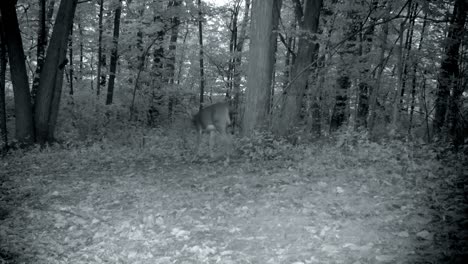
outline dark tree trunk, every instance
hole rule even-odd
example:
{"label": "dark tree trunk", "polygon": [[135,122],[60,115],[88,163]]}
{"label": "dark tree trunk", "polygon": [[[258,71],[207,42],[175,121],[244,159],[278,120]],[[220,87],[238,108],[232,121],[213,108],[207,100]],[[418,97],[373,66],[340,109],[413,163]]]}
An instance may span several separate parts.
{"label": "dark tree trunk", "polygon": [[345,75],[337,78],[337,84],[335,101],[335,105],[334,107],[330,125],[330,131],[333,132],[339,129],[343,125],[346,120],[346,107],[348,98],[347,95],[348,89],[350,88],[351,84],[349,76]]}
{"label": "dark tree trunk", "polygon": [[103,59],[102,37],[103,33],[103,8],[104,0],[100,0],[99,14],[98,17],[99,17],[98,22],[98,55],[97,64],[98,62],[97,69],[97,96],[101,95],[100,94],[101,89],[101,85],[103,85],[102,75],[103,60],[105,63],[105,59]]}
{"label": "dark tree trunk", "polygon": [[16,1],[14,0],[2,0],[0,3],[1,18],[4,26],[4,34],[9,58],[11,77],[13,88],[15,104],[16,130],[16,138],[20,144],[32,144],[35,139],[33,120],[33,116],[28,79],[25,62],[25,58],[19,26],[15,7]]}
{"label": "dark tree trunk", "polygon": [[32,102],[35,102],[35,97],[37,93],[37,89],[39,85],[39,79],[42,67],[44,62],[45,50],[47,43],[47,38],[46,15],[46,0],[39,0],[39,13],[37,43],[37,64],[34,76],[31,93]]}
{"label": "dark tree trunk", "polygon": [[71,97],[74,93],[73,84],[74,76],[74,72],[73,65],[74,67],[73,60],[73,25],[72,23],[68,40],[69,62],[69,95],[71,95]]}
{"label": "dark tree trunk", "polygon": [[441,136],[442,129],[446,124],[446,117],[450,93],[452,90],[454,96],[451,100],[452,105],[449,110],[452,123],[456,123],[457,119],[456,114],[459,110],[459,98],[460,94],[459,89],[463,89],[459,85],[459,79],[460,75],[459,68],[459,51],[464,31],[464,25],[466,20],[467,4],[465,0],[456,0],[450,24],[445,46],[445,55],[442,60],[438,80],[438,86],[437,97],[435,103],[435,112],[433,124],[434,133],[439,136]]}
{"label": "dark tree trunk", "polygon": [[108,90],[107,92],[106,105],[108,105],[112,104],[113,100],[114,88],[115,83],[116,71],[118,56],[118,44],[120,28],[121,6],[121,0],[119,0],[118,5],[115,10],[114,24],[113,37],[113,45],[111,53],[110,64]]}
{"label": "dark tree trunk", "polygon": [[7,58],[6,59],[7,54],[6,41],[3,30],[3,23],[0,17],[0,133],[1,141],[3,142],[0,146],[0,152],[3,150],[8,150],[8,133],[6,123],[6,110],[5,89],[6,72]]}
{"label": "dark tree trunk", "polygon": [[237,37],[238,42],[236,45],[236,53],[234,66],[233,73],[234,77],[233,86],[234,93],[233,108],[233,112],[232,125],[234,128],[239,126],[240,122],[240,111],[241,113],[240,105],[240,101],[241,91],[240,87],[241,81],[241,74],[240,70],[242,59],[242,53],[246,36],[246,32],[247,30],[250,11],[250,0],[245,0],[244,16],[242,21],[241,28],[238,38]]}
{"label": "dark tree trunk", "polygon": [[37,141],[42,144],[53,141],[55,125],[58,113],[62,83],[63,71],[64,67],[67,62],[65,58],[67,47],[67,41],[73,21],[75,11],[78,0],[70,0],[68,1],[61,1],[54,27],[47,52],[43,69],[40,80],[35,108],[35,124]]}
{"label": "dark tree trunk", "polygon": [[[305,0],[304,15],[300,16],[304,21],[299,23],[299,25],[301,30],[308,33],[301,36],[299,40],[297,58],[292,68],[291,75],[293,79],[289,88],[283,92],[283,103],[281,107],[281,115],[275,129],[280,135],[285,135],[296,126],[302,109],[304,94],[307,84],[310,71],[310,64],[317,59],[318,48],[318,44],[310,41],[312,40],[308,34],[315,34],[318,30],[319,18],[322,5],[322,0]],[[296,12],[302,12],[302,8],[298,7]],[[300,5],[298,0],[296,4]]]}
{"label": "dark tree trunk", "polygon": [[204,61],[203,56],[204,58],[203,44],[202,23],[203,18],[202,14],[201,5],[201,0],[198,0],[198,7],[199,11],[198,15],[199,15],[198,19],[199,39],[199,56],[200,76],[200,94],[199,103],[200,101],[199,108],[200,111],[203,107],[204,99],[204,86],[205,82],[204,78]]}

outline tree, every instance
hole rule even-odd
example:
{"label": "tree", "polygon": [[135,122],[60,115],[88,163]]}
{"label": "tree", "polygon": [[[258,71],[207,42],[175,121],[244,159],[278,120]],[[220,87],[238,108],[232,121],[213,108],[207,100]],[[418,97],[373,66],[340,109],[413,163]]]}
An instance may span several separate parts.
{"label": "tree", "polygon": [[54,133],[59,107],[60,98],[62,87],[63,73],[63,69],[66,63],[65,57],[68,39],[77,3],[78,0],[72,0],[68,1],[61,1],[58,11],[53,31],[44,64],[43,71],[41,72],[40,83],[38,89],[37,100],[35,106],[35,117],[36,141],[42,144],[54,140]]}
{"label": "tree", "polygon": [[2,0],[0,3],[0,9],[2,18],[4,34],[9,57],[11,78],[13,86],[15,105],[16,129],[16,139],[22,144],[32,144],[35,138],[33,120],[30,92],[25,62],[24,60],[25,56],[15,6],[17,1],[13,0]]}
{"label": "tree", "polygon": [[304,12],[299,0],[296,0],[296,11],[299,23],[299,27],[301,31],[301,35],[299,38],[297,58],[292,68],[291,75],[293,79],[289,88],[283,92],[283,103],[281,107],[281,114],[275,130],[281,135],[285,135],[297,124],[303,103],[304,94],[308,81],[310,70],[310,64],[316,61],[318,50],[318,44],[316,44],[316,38],[314,35],[318,30],[320,12],[322,5],[322,0],[306,0],[304,3]]}
{"label": "tree", "polygon": [[[450,120],[450,130],[451,134],[460,140],[461,135],[457,135],[456,131],[458,120],[457,115],[460,111],[461,107],[461,100],[460,100],[463,90],[460,83],[459,58],[459,52],[461,43],[464,33],[468,4],[466,0],[456,0],[451,18],[448,32],[445,43],[445,53],[441,63],[438,81],[437,97],[435,103],[435,112],[433,124],[434,133],[439,136],[441,136],[442,128],[447,125],[446,118],[447,110],[449,110]],[[450,97],[451,91],[452,93],[452,97]],[[450,107],[448,105],[450,99]]]}
{"label": "tree", "polygon": [[201,0],[198,0],[198,28],[199,36],[198,34],[199,40],[199,55],[200,75],[200,101],[199,109],[201,110],[203,106],[204,98],[204,85],[205,81],[204,70],[204,60],[203,55],[204,57],[203,42],[202,23],[203,15],[202,17],[201,4]]}
{"label": "tree", "polygon": [[110,63],[110,67],[109,71],[110,71],[106,101],[106,105],[112,104],[113,99],[114,87],[116,71],[118,56],[118,43],[120,28],[120,24],[121,10],[122,6],[121,4],[121,0],[118,0],[117,6],[115,10],[114,19],[113,44],[112,42],[112,45]]}
{"label": "tree", "polygon": [[102,69],[105,65],[105,57],[103,54],[103,45],[102,41],[103,29],[103,12],[104,0],[100,0],[99,7],[99,16],[98,14],[99,19],[98,24],[98,57],[97,64],[98,62],[97,69],[97,96],[101,95],[100,94],[101,86],[105,85],[106,79],[105,75],[102,70]]}
{"label": "tree", "polygon": [[234,113],[232,122],[232,126],[235,127],[239,124],[240,102],[241,88],[240,90],[241,80],[241,73],[240,69],[242,60],[242,53],[244,46],[246,35],[248,25],[247,25],[249,18],[250,8],[250,4],[251,4],[250,0],[245,0],[245,5],[243,17],[241,24],[241,28],[240,32],[236,38],[237,42],[235,45],[235,50],[233,70],[233,88],[234,96],[233,105]]}
{"label": "tree", "polygon": [[5,88],[6,70],[7,60],[6,56],[7,56],[6,40],[4,35],[2,19],[0,17],[0,138],[3,143],[0,147],[0,152],[3,150],[8,149],[8,135],[6,123],[6,109],[5,92]]}
{"label": "tree", "polygon": [[275,33],[273,32],[274,24],[278,22],[273,20],[274,12],[281,9],[280,0],[272,1],[253,1],[252,8],[252,15],[250,36],[249,67],[247,79],[247,84],[246,99],[242,130],[243,135],[248,135],[252,133],[254,129],[263,128],[267,125],[269,110],[268,112],[271,96],[271,79],[273,70],[274,58],[272,55],[274,50],[274,46],[272,42],[272,37]]}

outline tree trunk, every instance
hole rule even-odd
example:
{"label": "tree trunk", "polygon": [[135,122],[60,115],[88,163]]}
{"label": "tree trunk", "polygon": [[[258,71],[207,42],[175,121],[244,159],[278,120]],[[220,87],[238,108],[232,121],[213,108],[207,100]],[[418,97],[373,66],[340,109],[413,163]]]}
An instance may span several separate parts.
{"label": "tree trunk", "polygon": [[351,85],[350,79],[348,75],[342,75],[337,80],[337,84],[335,100],[335,105],[334,107],[330,125],[330,131],[333,132],[339,129],[343,125],[346,120],[346,107],[348,99],[347,92]]}
{"label": "tree trunk", "polygon": [[[179,18],[176,14],[175,16],[171,18],[171,26],[170,24],[171,32],[169,48],[169,51],[167,63],[167,74],[168,82],[169,84],[173,84],[175,83],[174,78],[175,80],[175,62],[177,42],[179,31],[179,26],[180,22]],[[171,0],[168,4],[170,8],[174,8],[175,9],[179,7],[181,2],[179,1],[181,0]]]}
{"label": "tree trunk", "polygon": [[54,27],[47,52],[38,90],[37,99],[35,106],[35,124],[37,141],[42,144],[53,141],[54,130],[56,118],[58,113],[61,89],[61,81],[57,81],[63,73],[63,68],[67,62],[65,58],[68,37],[70,32],[77,3],[78,0],[72,0],[68,1],[61,1]]}
{"label": "tree trunk", "polygon": [[250,0],[245,0],[245,6],[243,19],[241,23],[241,29],[238,38],[238,42],[236,45],[236,51],[234,67],[233,71],[234,71],[233,91],[234,95],[233,107],[234,111],[233,110],[232,127],[238,127],[240,120],[240,111],[241,113],[240,105],[240,101],[241,91],[240,87],[241,81],[241,75],[240,68],[242,60],[242,53],[244,44],[246,37],[246,31],[247,31],[250,9]]}
{"label": "tree trunk", "polygon": [[[366,65],[360,74],[360,82],[358,86],[358,104],[357,111],[356,128],[367,128],[367,123],[369,111],[369,93],[372,87],[369,83],[372,77],[370,73],[371,62],[369,56],[367,55],[371,52],[375,28],[376,20],[372,15],[370,22],[370,24],[365,31],[363,38],[361,42],[361,48],[362,52],[361,57],[369,59],[364,60],[360,62]],[[378,0],[372,0],[372,8],[371,13],[375,12],[376,8],[378,7]]]}
{"label": "tree trunk", "polygon": [[313,61],[316,66],[316,59],[318,51],[318,44],[313,42],[316,38],[310,36],[310,34],[315,34],[318,30],[319,18],[322,5],[322,0],[306,0],[304,9],[303,22],[299,23],[300,29],[306,33],[299,37],[297,58],[294,65],[293,64],[291,75],[293,79],[288,90],[283,91],[283,103],[281,107],[281,114],[276,126],[276,132],[281,135],[285,135],[297,125],[303,103],[304,94],[308,81],[310,70],[310,65]]}
{"label": "tree trunk", "polygon": [[73,60],[73,23],[70,29],[70,32],[68,40],[69,61],[69,94],[71,97],[74,93],[73,84],[74,76],[74,72],[73,65],[74,67]]}
{"label": "tree trunk", "polygon": [[199,37],[199,56],[200,76],[200,94],[199,103],[200,101],[199,108],[200,111],[203,107],[204,97],[204,86],[205,82],[204,78],[204,62],[203,55],[204,57],[203,44],[202,23],[203,16],[202,15],[201,4],[201,0],[198,0],[198,7],[199,11],[198,15],[199,15],[198,21]]}
{"label": "tree trunk", "polygon": [[115,81],[118,56],[118,44],[120,28],[121,6],[122,8],[121,1],[122,0],[118,0],[117,6],[115,10],[114,24],[113,37],[113,45],[111,53],[110,64],[110,68],[108,88],[106,101],[106,105],[108,105],[112,104],[113,98]]}
{"label": "tree trunk", "polygon": [[32,102],[34,103],[36,94],[37,94],[37,89],[39,85],[39,79],[41,71],[44,61],[45,49],[47,45],[47,39],[46,16],[46,0],[39,0],[39,12],[37,42],[37,64],[34,76],[31,93]]}
{"label": "tree trunk", "polygon": [[25,62],[24,58],[25,58],[20,31],[15,7],[16,1],[14,0],[1,0],[0,5],[1,17],[4,27],[3,27],[10,64],[11,79],[13,87],[15,106],[16,128],[16,138],[20,144],[32,144],[35,140],[33,121],[33,116],[28,79]]}
{"label": "tree trunk", "polygon": [[0,152],[8,149],[8,133],[6,123],[6,110],[5,89],[6,72],[7,58],[6,59],[7,54],[6,41],[3,30],[3,23],[0,17],[0,135],[0,139],[3,143],[0,146]]}
{"label": "tree trunk", "polygon": [[466,20],[467,4],[465,0],[456,0],[448,31],[449,30],[445,43],[445,54],[442,60],[438,80],[438,86],[437,95],[435,103],[435,112],[433,124],[434,133],[439,136],[441,136],[442,129],[446,124],[446,115],[448,108],[448,104],[450,93],[452,90],[455,97],[451,99],[451,102],[457,104],[450,107],[451,122],[457,123],[456,113],[461,109],[458,103],[459,89],[463,89],[459,85],[459,79],[460,75],[459,68],[459,52],[464,30],[464,25]]}
{"label": "tree trunk", "polygon": [[102,65],[103,57],[102,45],[103,25],[103,4],[104,0],[100,0],[100,4],[98,18],[99,16],[98,23],[98,45],[97,74],[97,96],[101,95],[100,94],[101,86],[102,82],[101,78],[102,74],[102,69],[103,63]]}
{"label": "tree trunk", "polygon": [[243,121],[243,127],[242,134],[248,136],[257,128],[264,128],[268,123],[268,111],[271,93],[271,80],[273,69],[274,59],[273,55],[274,46],[271,40],[274,34],[273,30],[275,22],[273,19],[275,11],[281,8],[278,0],[272,1],[253,1],[252,9],[250,53],[249,56],[249,68],[247,80],[247,86],[245,110]]}
{"label": "tree trunk", "polygon": [[[382,78],[384,70],[386,66],[385,55],[387,48],[387,42],[389,30],[389,23],[383,23],[381,33],[379,37],[381,44],[380,42],[379,61],[378,59],[379,66],[377,70],[376,84],[375,88],[370,91],[370,102],[369,106],[370,110],[368,130],[369,130],[371,135],[373,135],[375,126],[375,121],[377,117],[377,102],[378,94],[382,85]],[[385,10],[387,15],[383,17],[383,21],[388,21],[392,7],[391,2],[384,2],[385,6]]]}

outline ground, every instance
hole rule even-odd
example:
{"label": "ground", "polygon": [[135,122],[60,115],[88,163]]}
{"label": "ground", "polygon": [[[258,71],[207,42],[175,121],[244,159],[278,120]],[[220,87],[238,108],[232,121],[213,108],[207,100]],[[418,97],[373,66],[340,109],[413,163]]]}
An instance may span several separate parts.
{"label": "ground", "polygon": [[368,142],[356,144],[330,144],[266,148],[250,143],[238,148],[228,163],[221,157],[212,160],[204,157],[193,160],[189,154],[174,151],[173,144],[161,137],[152,141],[116,145],[105,141],[84,146],[58,147],[15,152],[0,160],[0,263],[278,263],[465,263],[462,257],[467,256],[467,176],[467,166],[459,162],[448,165],[433,152],[396,143],[379,144]]}

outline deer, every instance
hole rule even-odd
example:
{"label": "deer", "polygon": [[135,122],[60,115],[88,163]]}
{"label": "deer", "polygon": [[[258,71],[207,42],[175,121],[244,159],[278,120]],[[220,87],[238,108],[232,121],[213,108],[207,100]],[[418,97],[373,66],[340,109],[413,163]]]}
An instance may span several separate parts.
{"label": "deer", "polygon": [[197,156],[200,152],[202,136],[203,132],[209,132],[209,145],[210,157],[214,158],[213,150],[215,137],[215,133],[218,132],[223,139],[225,146],[223,147],[231,147],[226,144],[230,144],[230,140],[227,134],[227,126],[231,124],[229,113],[229,102],[220,102],[208,106],[204,108],[202,108],[199,112],[192,116],[192,122],[196,129],[198,133],[197,142]]}

